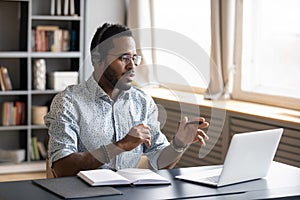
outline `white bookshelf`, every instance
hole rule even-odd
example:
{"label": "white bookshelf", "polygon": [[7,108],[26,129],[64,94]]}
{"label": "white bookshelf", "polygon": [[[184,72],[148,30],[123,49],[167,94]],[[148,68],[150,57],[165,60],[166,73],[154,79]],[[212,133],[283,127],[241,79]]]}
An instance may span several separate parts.
{"label": "white bookshelf", "polygon": [[[0,22],[6,29],[0,29],[0,65],[7,67],[13,86],[13,90],[7,91],[0,91],[0,103],[11,101],[21,101],[25,103],[25,123],[17,126],[4,126],[0,122],[0,149],[10,150],[19,149],[25,149],[26,153],[26,158],[22,165],[40,165],[41,161],[35,161],[31,159],[31,139],[34,135],[47,146],[47,130],[45,125],[34,125],[31,120],[32,116],[31,110],[32,106],[50,106],[51,100],[58,91],[52,89],[40,90],[33,89],[33,64],[36,59],[45,59],[46,63],[47,74],[56,71],[79,71],[79,82],[83,81],[83,67],[82,69],[83,60],[84,6],[85,0],[75,0],[75,8],[76,16],[56,16],[50,14],[50,6],[51,0],[16,0],[12,1],[0,1]],[[42,52],[37,52],[32,49],[32,41],[36,39],[32,37],[31,30],[40,25],[58,26],[63,29],[74,31],[76,38],[71,50],[60,52],[52,52],[48,51]],[[9,171],[9,164],[0,162],[0,172],[3,167]],[[14,172],[20,170],[16,166],[23,166],[19,164],[12,168]],[[10,15],[6,17],[2,17],[2,15]]]}

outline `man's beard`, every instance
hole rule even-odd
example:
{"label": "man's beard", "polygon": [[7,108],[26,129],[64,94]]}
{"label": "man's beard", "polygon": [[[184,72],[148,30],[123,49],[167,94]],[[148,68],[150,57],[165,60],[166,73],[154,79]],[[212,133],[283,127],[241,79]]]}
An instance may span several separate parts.
{"label": "man's beard", "polygon": [[131,86],[131,82],[129,83],[124,83],[121,78],[119,81],[117,81],[116,85],[115,83],[115,88],[122,90],[129,90],[130,89],[132,85]]}
{"label": "man's beard", "polygon": [[104,77],[108,80],[112,87],[117,89],[124,90],[129,90],[131,87],[131,82],[126,81],[125,77],[127,73],[124,73],[120,79],[117,78],[117,74],[114,71],[107,68],[103,74]]}

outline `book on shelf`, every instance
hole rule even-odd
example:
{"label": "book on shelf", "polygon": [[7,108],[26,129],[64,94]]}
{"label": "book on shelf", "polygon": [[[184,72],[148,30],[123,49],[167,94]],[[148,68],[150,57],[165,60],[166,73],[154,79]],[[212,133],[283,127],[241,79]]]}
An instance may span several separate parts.
{"label": "book on shelf", "polygon": [[37,27],[36,25],[36,30],[41,31],[39,30],[50,31],[54,31],[60,28],[59,27],[59,26],[45,25],[38,25]]}
{"label": "book on shelf", "polygon": [[36,136],[33,136],[31,139],[31,159],[33,160],[37,160],[46,159],[47,156],[47,152],[44,144],[40,141],[38,139]]}
{"label": "book on shelf", "polygon": [[69,15],[69,0],[64,0],[64,14],[65,16]]}
{"label": "book on shelf", "polygon": [[13,102],[5,102],[1,103],[1,108],[2,124],[3,126],[7,126],[12,125],[11,118],[12,112]]}
{"label": "book on shelf", "polygon": [[11,90],[13,89],[10,76],[7,68],[3,66],[1,66],[0,68],[0,72],[1,80],[0,78],[1,90],[4,91]]}
{"label": "book on shelf", "polygon": [[54,51],[54,44],[55,40],[54,36],[56,31],[60,29],[59,28],[58,26],[44,26],[38,25],[35,30],[32,31],[35,31],[35,47],[36,45],[35,51],[39,52],[42,51]]}
{"label": "book on shelf", "polygon": [[0,86],[2,91],[5,91],[6,90],[3,78],[1,73],[1,69],[0,71]]}
{"label": "book on shelf", "polygon": [[65,16],[77,16],[77,14],[75,12],[75,1],[73,0],[51,0],[50,9],[50,15],[57,15],[59,16],[63,14]]}
{"label": "book on shelf", "polygon": [[38,150],[37,141],[38,143],[37,137],[32,137],[31,146],[32,144],[32,159],[35,160],[40,160],[40,155]]}
{"label": "book on shelf", "polygon": [[36,31],[37,30],[33,29],[31,31],[31,49],[33,52],[36,51]]}
{"label": "book on shelf", "polygon": [[15,121],[16,121],[15,125],[21,125],[25,123],[25,103],[20,101],[16,101],[15,103],[16,111],[16,116]]}
{"label": "book on shelf", "polygon": [[65,29],[61,29],[57,26],[43,26],[39,25],[34,29],[32,31],[35,38],[32,40],[36,41],[32,45],[33,51],[42,52],[47,51],[56,52],[65,51],[69,51],[70,49],[70,41],[71,39],[69,30]]}
{"label": "book on shelf", "polygon": [[68,51],[70,48],[70,32],[67,30],[63,29],[62,31],[62,35],[60,43],[61,43],[61,51]]}
{"label": "book on shelf", "polygon": [[46,159],[47,155],[47,152],[45,146],[42,142],[38,141],[37,140],[37,144],[38,150],[42,159]]}
{"label": "book on shelf", "polygon": [[164,177],[153,171],[149,169],[129,168],[125,169],[123,169],[116,171],[116,172],[109,169],[100,169],[81,171],[76,175],[88,183],[89,185],[94,186],[98,186],[121,185],[147,185],[166,184],[170,184],[170,181]]}
{"label": "book on shelf", "polygon": [[14,101],[16,102],[2,102],[0,106],[1,111],[0,116],[1,120],[1,124],[4,126],[8,126],[21,125],[25,123],[25,103],[18,101]]}
{"label": "book on shelf", "polygon": [[55,15],[55,9],[56,3],[55,5],[56,0],[51,0],[50,10],[50,14],[53,15]]}
{"label": "book on shelf", "polygon": [[69,2],[70,6],[70,15],[73,16],[77,16],[77,14],[75,12],[75,4],[74,0],[70,0],[70,4]]}
{"label": "book on shelf", "polygon": [[76,30],[72,29],[74,30],[71,30],[70,37],[70,51],[76,51],[77,47],[76,49],[77,45],[76,46],[77,42],[77,34]]}
{"label": "book on shelf", "polygon": [[61,7],[61,0],[56,0],[56,13],[57,15],[61,15],[61,10],[62,12]]}

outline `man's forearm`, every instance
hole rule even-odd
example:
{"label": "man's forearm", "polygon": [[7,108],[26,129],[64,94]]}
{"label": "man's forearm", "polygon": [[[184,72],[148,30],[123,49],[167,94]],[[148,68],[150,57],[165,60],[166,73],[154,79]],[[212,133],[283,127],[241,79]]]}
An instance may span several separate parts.
{"label": "man's forearm", "polygon": [[91,154],[103,164],[105,163],[109,163],[110,161],[111,160],[121,153],[125,151],[117,146],[119,145],[115,144],[111,143],[111,144],[101,146],[101,147],[96,150],[91,152]]}
{"label": "man's forearm", "polygon": [[53,174],[54,172],[55,177],[72,176],[76,175],[80,170],[94,169],[97,168],[103,164],[97,159],[89,152],[77,152],[69,155],[56,161],[52,164]]}
{"label": "man's forearm", "polygon": [[161,169],[165,168],[168,169],[175,167],[175,166],[180,159],[184,152],[178,152],[174,150],[170,143],[170,145],[166,147],[162,150],[161,151],[160,155],[159,155],[157,163],[158,163],[158,168]]}
{"label": "man's forearm", "polygon": [[170,146],[165,147],[161,152],[157,162],[158,166],[159,169],[166,168],[170,169],[171,168],[175,167],[175,166],[180,159],[184,152],[188,149],[189,145],[185,144],[178,140],[177,139],[175,135],[169,145]]}
{"label": "man's forearm", "polygon": [[102,146],[94,151],[88,152],[79,152],[73,153],[68,156],[58,160],[54,162],[52,167],[53,169],[54,175],[57,177],[68,176],[72,176],[76,175],[79,171],[83,170],[96,169],[106,163],[109,163],[111,159],[115,158],[117,155],[123,152],[123,150],[119,148],[114,144],[108,144],[110,145]]}

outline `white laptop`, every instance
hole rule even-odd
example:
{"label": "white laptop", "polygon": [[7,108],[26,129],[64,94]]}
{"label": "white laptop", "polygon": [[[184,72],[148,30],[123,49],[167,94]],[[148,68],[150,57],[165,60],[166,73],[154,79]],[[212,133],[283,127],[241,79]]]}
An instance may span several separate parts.
{"label": "white laptop", "polygon": [[283,128],[278,128],[280,129],[275,129],[251,132],[236,134],[233,136],[223,165],[218,168],[215,168],[211,170],[203,171],[201,175],[194,174],[186,175],[179,175],[174,178],[210,185],[216,187],[217,187],[248,181],[257,179],[265,177],[274,158],[281,137],[283,133]]}

